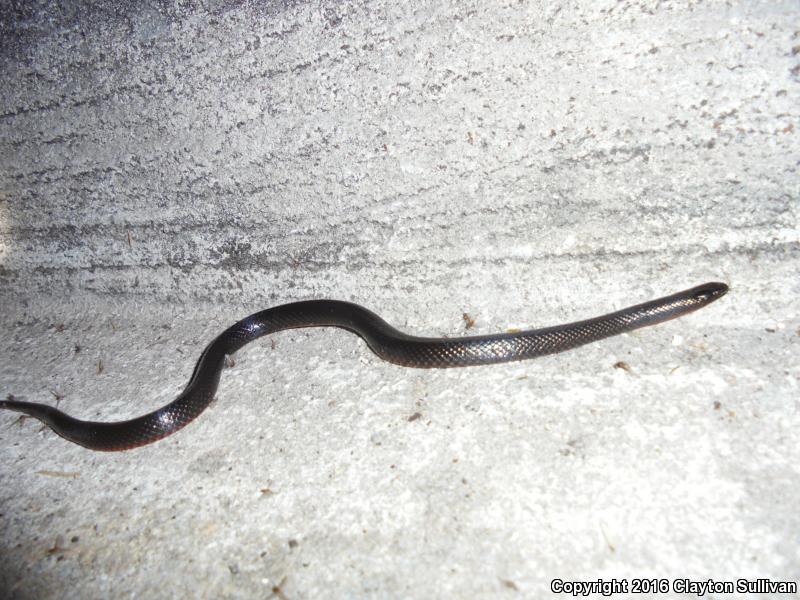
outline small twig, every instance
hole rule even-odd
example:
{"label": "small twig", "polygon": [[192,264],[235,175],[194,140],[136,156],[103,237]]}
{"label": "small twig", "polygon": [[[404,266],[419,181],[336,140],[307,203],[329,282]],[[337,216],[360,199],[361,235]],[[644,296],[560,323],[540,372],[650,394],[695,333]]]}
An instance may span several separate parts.
{"label": "small twig", "polygon": [[270,597],[274,596],[282,600],[287,600],[286,596],[282,593],[282,588],[285,584],[289,576],[284,576],[279,583],[271,588],[271,595]]}
{"label": "small twig", "polygon": [[465,324],[465,329],[469,330],[470,329],[474,327],[476,322],[468,313],[464,312],[462,315],[462,318]]}
{"label": "small twig", "polygon": [[56,407],[57,409],[59,405],[61,400],[65,397],[64,394],[59,393],[53,390],[49,390],[50,394],[55,398],[56,403]]}
{"label": "small twig", "polygon": [[630,373],[632,372],[632,369],[629,364],[623,361],[619,361],[613,365],[614,368],[623,370]]}

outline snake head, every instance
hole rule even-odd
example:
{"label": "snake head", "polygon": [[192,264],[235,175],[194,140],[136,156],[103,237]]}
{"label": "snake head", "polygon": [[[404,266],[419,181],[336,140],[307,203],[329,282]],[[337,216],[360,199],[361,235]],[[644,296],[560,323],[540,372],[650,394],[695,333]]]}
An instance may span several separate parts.
{"label": "snake head", "polygon": [[720,298],[728,292],[729,288],[725,283],[717,282],[710,282],[696,287],[694,290],[694,297],[696,300],[707,304]]}

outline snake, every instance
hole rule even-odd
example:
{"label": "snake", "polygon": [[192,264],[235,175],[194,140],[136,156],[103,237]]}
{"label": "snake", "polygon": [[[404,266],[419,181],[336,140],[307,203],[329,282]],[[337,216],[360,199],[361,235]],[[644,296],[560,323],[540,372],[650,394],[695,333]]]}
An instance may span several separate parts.
{"label": "snake", "polygon": [[244,318],[221,333],[204,349],[183,392],[171,402],[147,414],[128,420],[112,422],[97,422],[77,419],[52,406],[18,400],[10,396],[0,402],[0,408],[18,412],[41,421],[61,437],[91,450],[106,451],[122,451],[150,444],[171,435],[193,421],[214,399],[227,357],[251,342],[265,335],[287,329],[325,326],[342,328],[360,336],[379,358],[401,366],[420,368],[444,368],[494,364],[528,359],[557,353],[640,328],[661,323],[691,313],[722,297],[728,290],[728,285],[718,282],[709,282],[680,292],[589,319],[545,328],[466,337],[420,337],[406,334],[393,327],[375,313],[357,304],[336,300],[306,300],[271,307]]}

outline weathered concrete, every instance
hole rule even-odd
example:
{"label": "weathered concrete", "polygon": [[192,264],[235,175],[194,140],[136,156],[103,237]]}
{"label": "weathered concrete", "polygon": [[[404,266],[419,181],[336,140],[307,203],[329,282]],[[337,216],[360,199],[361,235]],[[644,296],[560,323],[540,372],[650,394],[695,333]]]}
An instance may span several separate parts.
{"label": "weathered concrete", "polygon": [[195,8],[51,7],[2,8],[0,150],[0,393],[60,404],[78,417],[127,418],[167,402],[180,390],[204,344],[236,318],[272,304],[320,296],[363,303],[410,333],[460,335],[468,312],[478,333],[555,323],[596,314],[716,278],[732,284],[730,296],[691,317],[540,361],[456,371],[414,371],[381,363],[354,337],[341,331],[289,331],[242,351],[224,376],[217,403],[181,433],[137,452],[92,454],[10,414],[0,414],[0,588],[14,598],[101,597],[268,597],[277,584],[285,597],[544,597],[553,578],[798,578],[800,310],[799,155],[800,11],[796,2],[583,2],[270,3],[209,2]]}

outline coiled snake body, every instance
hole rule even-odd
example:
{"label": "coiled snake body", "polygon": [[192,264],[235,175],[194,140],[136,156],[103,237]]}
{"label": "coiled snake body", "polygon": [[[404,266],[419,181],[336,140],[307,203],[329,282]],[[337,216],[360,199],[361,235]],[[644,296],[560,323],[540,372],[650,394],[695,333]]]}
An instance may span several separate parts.
{"label": "coiled snake body", "polygon": [[146,415],[122,422],[93,422],[76,419],[53,407],[10,399],[0,401],[0,408],[20,412],[40,420],[63,438],[93,450],[112,451],[125,450],[155,442],[182,428],[199,415],[211,402],[217,389],[226,356],[232,354],[250,342],[264,335],[285,329],[320,326],[332,326],[346,329],[362,337],[373,352],[383,359],[406,367],[441,368],[491,364],[527,359],[563,351],[612,336],[679,317],[703,307],[724,295],[729,289],[724,283],[711,282],[668,296],[584,321],[527,331],[459,338],[426,338],[407,335],[395,329],[374,313],[356,304],[332,300],[315,300],[292,303],[267,309],[247,317],[227,329],[205,348],[184,391],[172,402]]}

